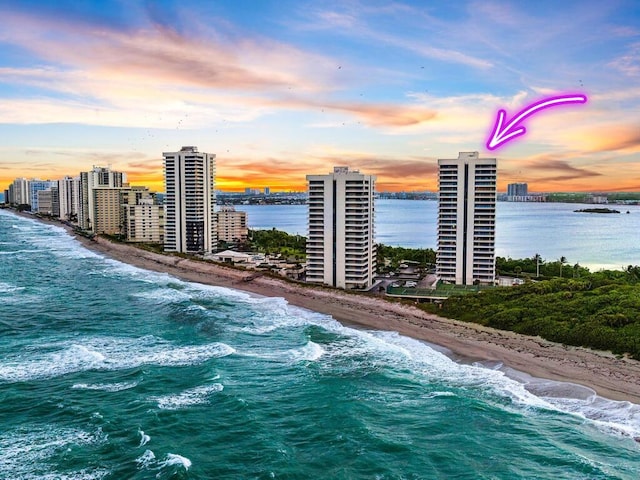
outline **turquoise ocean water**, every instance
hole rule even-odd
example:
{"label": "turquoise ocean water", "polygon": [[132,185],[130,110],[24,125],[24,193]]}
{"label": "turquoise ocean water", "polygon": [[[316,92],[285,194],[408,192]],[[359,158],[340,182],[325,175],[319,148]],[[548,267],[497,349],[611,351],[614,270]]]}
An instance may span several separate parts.
{"label": "turquoise ocean water", "polygon": [[107,259],[85,249],[61,229],[0,211],[0,479],[382,479],[640,479],[640,444],[632,439],[640,435],[640,406],[606,400],[581,387],[528,378],[499,366],[456,363],[438,349],[391,332],[357,330],[343,326],[327,316],[290,306],[282,299],[256,297],[237,291],[189,283]]}

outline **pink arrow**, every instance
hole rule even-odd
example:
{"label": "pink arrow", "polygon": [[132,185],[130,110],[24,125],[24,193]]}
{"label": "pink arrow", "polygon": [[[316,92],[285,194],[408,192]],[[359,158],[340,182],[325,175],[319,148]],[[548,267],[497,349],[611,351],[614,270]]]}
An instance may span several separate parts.
{"label": "pink arrow", "polygon": [[583,104],[587,102],[587,96],[581,94],[567,95],[550,97],[536,102],[530,105],[520,112],[504,127],[504,123],[506,115],[506,111],[502,109],[498,110],[497,119],[492,132],[485,146],[490,150],[494,150],[500,147],[506,142],[511,140],[526,133],[525,127],[521,126],[515,128],[519,123],[535,113],[544,109],[564,104],[577,103]]}

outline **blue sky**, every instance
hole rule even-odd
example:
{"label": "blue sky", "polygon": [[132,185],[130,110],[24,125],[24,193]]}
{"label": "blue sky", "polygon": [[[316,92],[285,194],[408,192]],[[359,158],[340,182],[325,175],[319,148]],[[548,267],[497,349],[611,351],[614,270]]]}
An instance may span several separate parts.
{"label": "blue sky", "polygon": [[[273,190],[305,188],[305,174],[330,172],[333,165],[348,165],[378,176],[378,190],[436,189],[436,159],[456,157],[458,152],[478,150],[483,156],[498,156],[500,187],[512,181],[528,181],[532,190],[640,190],[640,2],[635,0],[598,2],[513,1],[407,2],[344,1],[332,2],[284,1],[153,2],[119,1],[82,2],[0,1],[3,26],[0,37],[0,187],[18,176],[56,178],[105,164],[127,172],[133,184],[148,184],[162,191],[162,153],[190,144],[217,155],[219,188],[228,189],[270,186]],[[509,117],[538,99],[566,93],[586,93],[587,105],[552,108],[526,120],[527,134],[492,153],[484,147],[498,108],[505,108]]]}

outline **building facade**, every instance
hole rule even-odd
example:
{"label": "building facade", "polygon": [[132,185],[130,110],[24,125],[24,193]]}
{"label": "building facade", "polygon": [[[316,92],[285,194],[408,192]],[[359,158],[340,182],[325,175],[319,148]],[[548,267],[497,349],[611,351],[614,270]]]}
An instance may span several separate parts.
{"label": "building facade", "polygon": [[436,274],[439,280],[460,285],[487,284],[495,284],[495,238],[497,162],[495,158],[480,159],[478,152],[460,152],[458,159],[439,159],[439,198],[437,259]]}
{"label": "building facade", "polygon": [[43,215],[53,215],[53,200],[52,189],[50,188],[46,190],[41,190],[37,191],[38,209],[34,212]]}
{"label": "building facade", "polygon": [[308,175],[308,224],[306,280],[311,283],[317,283],[345,289],[363,289],[372,286],[376,267],[376,253],[374,239],[374,214],[375,176],[362,174],[347,167],[334,167],[334,172],[326,175]]}
{"label": "building facade", "polygon": [[16,178],[12,184],[12,188],[10,203],[14,204],[19,205],[31,204],[30,200],[29,191],[29,181],[25,178]]}
{"label": "building facade", "polygon": [[28,202],[31,207],[31,212],[39,212],[38,192],[43,190],[47,190],[54,186],[57,186],[57,182],[48,180],[33,179],[28,182],[29,201]]}
{"label": "building facade", "polygon": [[214,211],[215,203],[215,154],[199,152],[197,148],[192,146],[183,147],[179,152],[164,152],[165,202],[165,234],[164,245],[165,251],[202,254],[211,253],[217,243]]}
{"label": "building facade", "polygon": [[123,230],[120,199],[121,193],[127,187],[117,188],[102,187],[91,189],[92,196],[90,200],[93,205],[94,212],[92,226],[92,231],[97,234],[118,235],[122,234]]}
{"label": "building facade", "polygon": [[528,183],[511,183],[513,184],[508,184],[507,189],[507,197],[526,197],[528,194]]}
{"label": "building facade", "polygon": [[66,176],[58,181],[59,199],[59,218],[63,220],[78,222],[78,215],[80,200],[80,176],[73,177],[69,176]]}
{"label": "building facade", "polygon": [[223,206],[220,211],[215,213],[217,228],[217,240],[229,243],[242,242],[246,241],[248,235],[247,218],[246,212],[240,211],[236,211],[233,206]]}
{"label": "building facade", "polygon": [[80,172],[80,179],[78,217],[78,225],[83,229],[97,233],[95,229],[96,215],[96,211],[95,196],[92,190],[100,188],[121,188],[126,182],[126,174],[121,172],[113,171],[108,167],[104,167],[94,166],[92,170],[88,172]]}
{"label": "building facade", "polygon": [[164,212],[164,206],[158,204],[154,193],[150,192],[146,187],[133,187],[129,190],[122,190],[120,200],[122,211],[122,222],[126,241],[131,242],[158,243],[164,243],[164,229],[165,225]]}

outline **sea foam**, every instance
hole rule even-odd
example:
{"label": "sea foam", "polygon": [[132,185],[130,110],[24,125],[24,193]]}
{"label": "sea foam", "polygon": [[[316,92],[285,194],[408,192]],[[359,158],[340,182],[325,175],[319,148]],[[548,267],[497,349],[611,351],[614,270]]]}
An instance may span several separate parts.
{"label": "sea foam", "polygon": [[208,403],[211,394],[223,391],[224,386],[218,382],[214,384],[199,386],[194,388],[188,389],[178,394],[170,395],[166,395],[155,397],[151,397],[152,400],[156,401],[160,409],[175,410],[187,407],[204,404]]}
{"label": "sea foam", "polygon": [[69,428],[57,428],[53,426],[30,426],[7,431],[0,434],[0,477],[6,473],[12,478],[29,479],[29,480],[42,479],[50,480],[57,479],[67,480],[73,479],[88,480],[101,479],[108,475],[109,471],[97,467],[93,469],[86,468],[81,470],[61,473],[55,471],[56,457],[69,448],[76,446],[87,448],[103,444],[106,440],[106,435],[99,429],[93,432]]}
{"label": "sea foam", "polygon": [[181,366],[199,364],[213,358],[217,358],[233,354],[235,350],[226,344],[217,342],[203,345],[195,345],[177,346],[153,336],[147,336],[138,338],[94,337],[75,339],[75,342],[62,342],[31,346],[26,352],[6,356],[0,360],[0,381],[14,382],[56,377],[76,372],[91,370],[103,370],[110,371],[138,367],[142,365]]}

